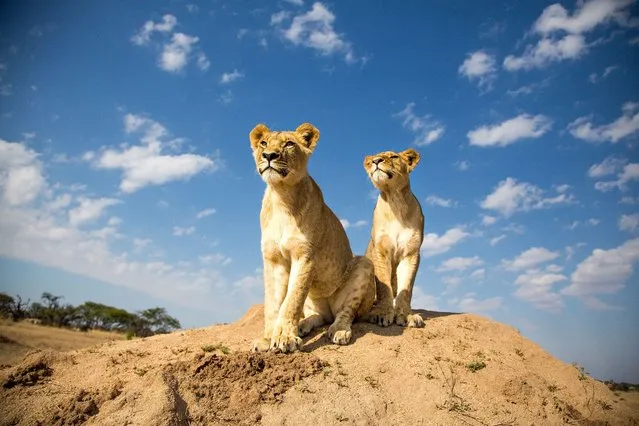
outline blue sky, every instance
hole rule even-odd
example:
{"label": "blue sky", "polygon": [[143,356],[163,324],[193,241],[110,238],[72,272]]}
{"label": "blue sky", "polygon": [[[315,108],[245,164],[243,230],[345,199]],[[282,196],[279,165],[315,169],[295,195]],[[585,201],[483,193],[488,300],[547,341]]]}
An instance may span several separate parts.
{"label": "blue sky", "polygon": [[328,203],[344,223],[355,252],[362,253],[367,245],[375,194],[362,165],[365,154],[416,147],[423,157],[412,175],[412,189],[424,208],[426,234],[413,302],[414,307],[479,313],[509,324],[563,360],[580,362],[597,377],[639,382],[638,310],[639,212],[637,136],[639,132],[639,5],[630,0],[592,0],[581,2],[452,1],[410,2],[331,1],[219,2],[164,1],[151,3],[66,1],[52,6],[30,1],[9,5],[0,19],[0,290],[37,300],[43,290],[64,295],[70,304],[93,300],[134,310],[161,305],[189,327],[236,320],[248,306],[262,301],[259,213],[264,184],[255,172],[247,134],[260,121],[275,129],[291,129],[308,120],[322,133],[309,167]]}

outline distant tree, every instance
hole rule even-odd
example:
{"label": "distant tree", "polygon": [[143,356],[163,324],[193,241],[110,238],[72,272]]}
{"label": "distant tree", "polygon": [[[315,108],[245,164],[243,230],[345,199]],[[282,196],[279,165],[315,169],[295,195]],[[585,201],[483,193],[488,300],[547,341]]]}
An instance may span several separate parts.
{"label": "distant tree", "polygon": [[6,318],[10,318],[12,313],[12,308],[14,304],[14,298],[6,293],[0,293],[0,316]]}
{"label": "distant tree", "polygon": [[155,307],[140,312],[141,317],[148,322],[149,327],[154,334],[161,334],[168,333],[176,329],[181,328],[180,322],[175,318],[168,315],[165,308],[159,307]]}

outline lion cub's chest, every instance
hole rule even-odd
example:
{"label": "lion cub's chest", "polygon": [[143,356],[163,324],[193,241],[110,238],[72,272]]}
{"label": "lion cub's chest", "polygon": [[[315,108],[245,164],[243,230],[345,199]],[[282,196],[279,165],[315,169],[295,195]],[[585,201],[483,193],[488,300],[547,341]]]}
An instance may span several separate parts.
{"label": "lion cub's chest", "polygon": [[284,214],[279,215],[275,215],[265,218],[263,225],[261,243],[263,255],[267,258],[274,260],[283,259],[290,261],[292,257],[296,257],[297,253],[305,246],[306,238],[293,219]]}
{"label": "lion cub's chest", "polygon": [[394,258],[400,258],[412,252],[416,249],[415,244],[419,245],[418,237],[418,233],[415,229],[402,225],[399,221],[393,220],[383,225],[377,230],[375,235],[376,245],[381,245],[392,254]]}

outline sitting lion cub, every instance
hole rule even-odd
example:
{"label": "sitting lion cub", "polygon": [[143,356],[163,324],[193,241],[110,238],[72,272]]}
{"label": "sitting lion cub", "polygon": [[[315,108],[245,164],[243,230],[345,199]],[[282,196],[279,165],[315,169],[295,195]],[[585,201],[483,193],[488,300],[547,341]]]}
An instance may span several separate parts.
{"label": "sitting lion cub", "polygon": [[424,219],[420,204],[410,189],[409,174],[416,166],[420,159],[419,153],[411,148],[399,153],[389,151],[365,157],[364,166],[373,184],[380,192],[374,212],[372,230],[366,256],[373,261],[375,267],[377,300],[370,314],[369,321],[386,327],[394,322],[399,325],[407,325],[411,327],[422,327],[425,323],[419,314],[412,314],[411,301],[415,277],[420,263],[420,249],[423,239]]}
{"label": "sitting lion cub", "polygon": [[335,344],[348,344],[351,338],[351,324],[355,318],[365,315],[373,305],[375,296],[374,271],[372,262],[364,256],[353,256],[347,236],[340,221],[325,203],[320,188],[307,172],[308,159],[316,146],[320,135],[318,129],[306,122],[294,131],[271,131],[263,124],[257,125],[250,133],[250,141],[257,170],[267,185],[263,199],[260,217],[261,229],[261,249],[263,257],[265,294],[264,311],[264,337],[254,342],[252,349],[258,351],[270,349],[282,352],[291,352],[299,349],[302,342],[300,338],[323,324],[332,322],[327,335]]}

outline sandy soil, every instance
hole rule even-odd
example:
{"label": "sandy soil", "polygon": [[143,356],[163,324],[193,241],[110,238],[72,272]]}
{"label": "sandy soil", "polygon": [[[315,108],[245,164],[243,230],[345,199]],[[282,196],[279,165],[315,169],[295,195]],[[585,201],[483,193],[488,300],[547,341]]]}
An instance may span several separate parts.
{"label": "sandy soil", "polygon": [[57,351],[66,351],[78,349],[113,340],[121,340],[125,338],[123,334],[99,331],[78,332],[66,329],[36,325],[24,321],[16,322],[0,319],[0,365],[12,365],[22,360],[26,353],[34,349],[53,349]]}
{"label": "sandy soil", "polygon": [[582,374],[574,367],[558,360],[508,326],[474,315],[448,314],[420,311],[428,319],[424,329],[382,328],[367,324],[355,324],[353,344],[341,347],[329,344],[322,329],[306,339],[303,351],[292,355],[247,353],[250,342],[262,333],[262,306],[254,306],[238,322],[130,341],[113,341],[70,352],[38,351],[30,352],[20,364],[0,370],[0,399],[3,403],[0,425],[20,424],[173,425],[220,425],[243,424],[283,425],[313,424],[318,425],[558,425],[562,424],[613,425],[637,425],[639,420],[636,400],[612,393],[605,385]]}

